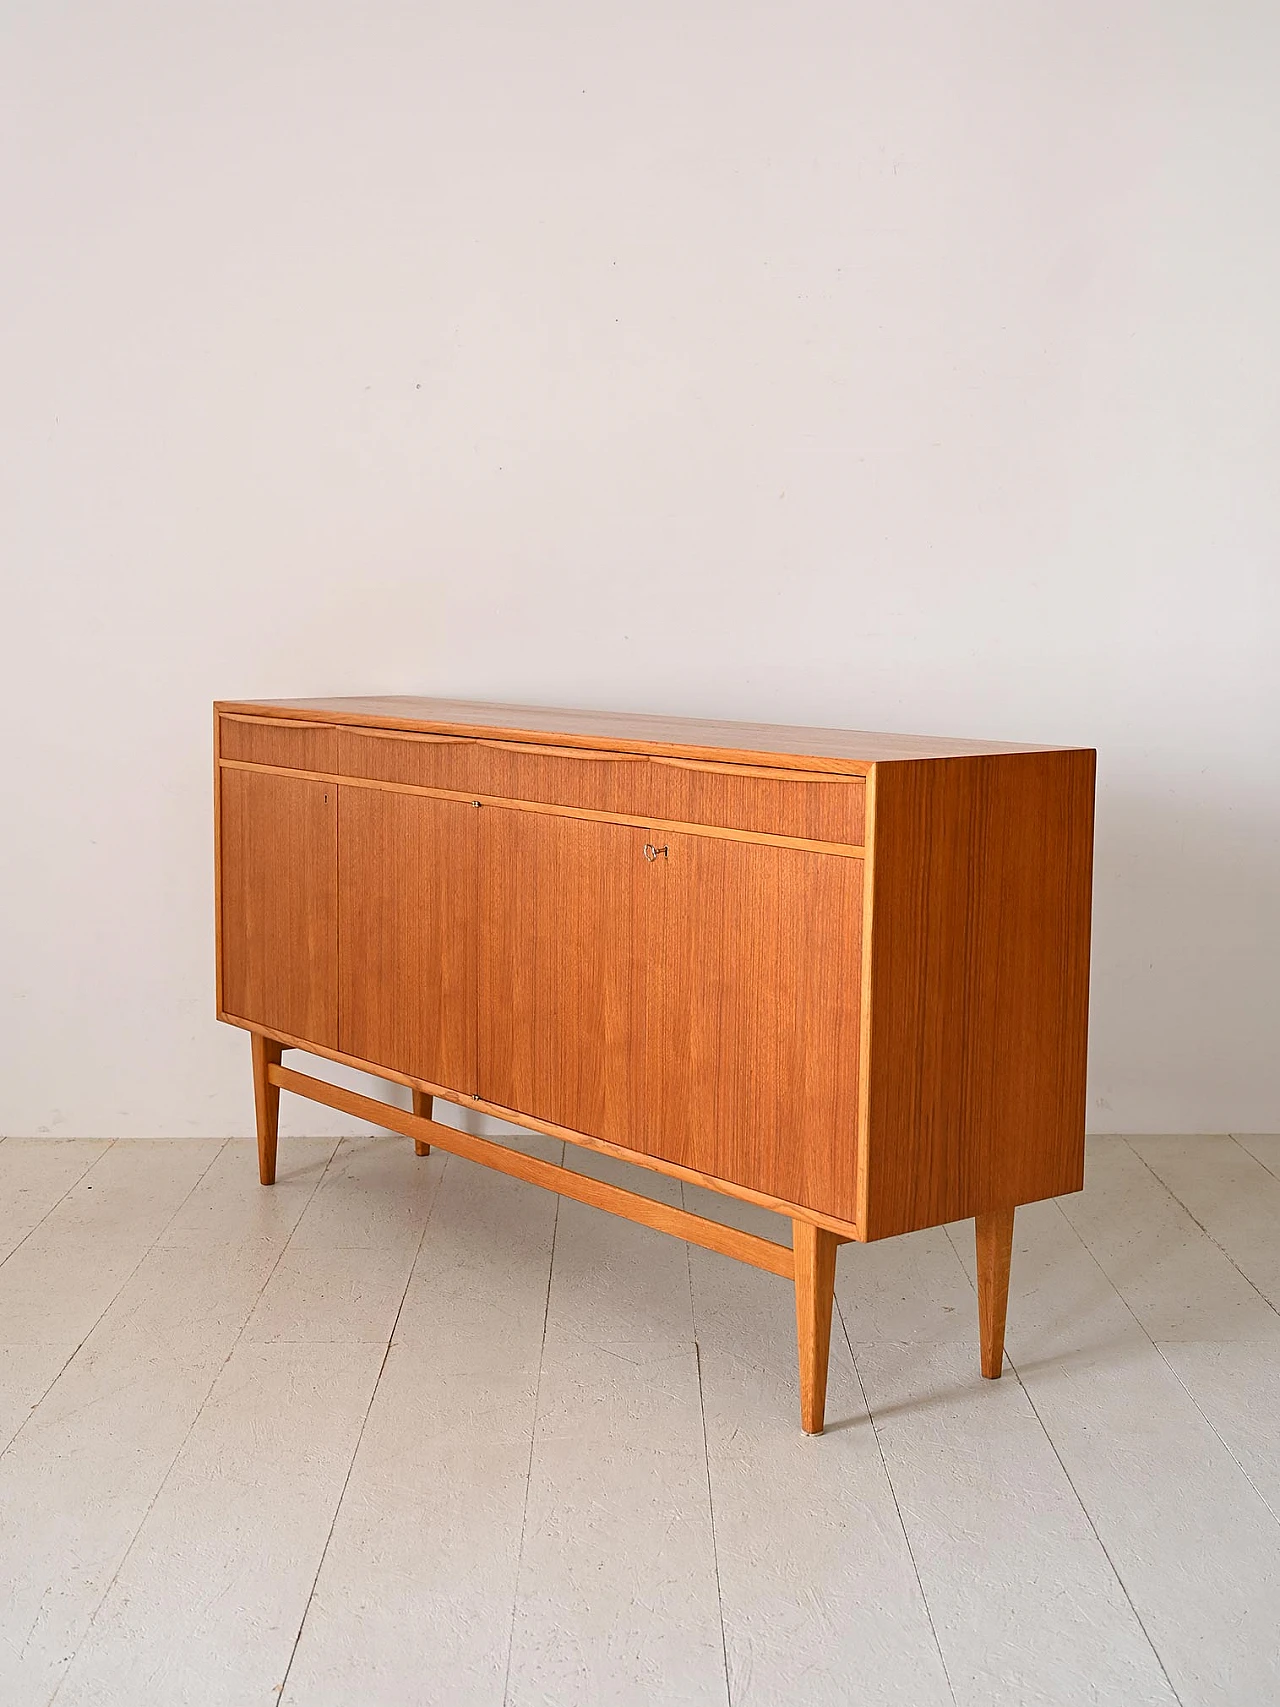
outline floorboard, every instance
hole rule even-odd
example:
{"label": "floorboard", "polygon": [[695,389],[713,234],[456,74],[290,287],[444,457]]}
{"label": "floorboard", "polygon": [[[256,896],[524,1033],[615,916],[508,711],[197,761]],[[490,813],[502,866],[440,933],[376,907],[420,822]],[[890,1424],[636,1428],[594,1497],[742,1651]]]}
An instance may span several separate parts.
{"label": "floorboard", "polygon": [[102,1604],[57,1695],[58,1707],[100,1707],[107,1702],[152,1707],[233,1707],[271,1699],[283,1681],[385,1352],[376,1342],[241,1344],[228,1360]]}
{"label": "floorboard", "polygon": [[[998,1382],[982,1380],[975,1353],[975,1291],[944,1231],[841,1251],[838,1291],[867,1398],[959,1707],[1023,1701],[1065,1707],[1087,1700],[1106,1707],[1168,1707],[1176,1698],[1058,1456],[1016,1374],[1009,1368]],[[917,1307],[916,1336],[904,1342],[856,1337],[869,1325],[899,1322],[924,1269],[929,1289]]]}
{"label": "floorboard", "polygon": [[[0,1698],[7,1707],[517,1707],[673,1703],[680,1707],[1077,1707],[1251,1707],[1280,1700],[1280,1453],[1274,1419],[1280,1414],[1280,1137],[1091,1141],[1085,1193],[1018,1212],[1005,1378],[978,1378],[972,1223],[840,1251],[826,1435],[808,1439],[798,1428],[793,1295],[784,1281],[435,1151],[420,1159],[402,1138],[281,1140],[278,1186],[258,1187],[252,1141],[0,1142]],[[570,1152],[569,1164],[785,1242],[785,1220],[588,1152]],[[560,1144],[510,1132],[504,1140],[559,1162]]]}
{"label": "floorboard", "polygon": [[[177,1272],[195,1272],[200,1261],[247,1292],[217,1369],[56,1695],[60,1704],[164,1701],[167,1707],[234,1707],[282,1685],[379,1374],[398,1303],[387,1309],[387,1286],[397,1284],[402,1297],[426,1212],[438,1186],[440,1167],[404,1169],[404,1144],[394,1146],[401,1174],[394,1202],[386,1187],[395,1170],[388,1140],[356,1142],[281,1140],[282,1175],[289,1182],[277,1250],[243,1225],[244,1175],[253,1168],[247,1144],[217,1215],[189,1205],[174,1236],[192,1240],[163,1247],[158,1255]],[[306,1191],[293,1163],[299,1145],[319,1142],[327,1162]],[[328,1318],[299,1292],[298,1256],[334,1306]],[[380,1231],[374,1204],[387,1197],[386,1227]]]}
{"label": "floorboard", "polygon": [[[1089,1192],[1062,1201],[1063,1213],[1197,1406],[1274,1514],[1280,1512],[1280,1316],[1218,1241],[1208,1235],[1145,1157],[1145,1140],[1116,1141],[1091,1147]],[[1232,1196],[1238,1197],[1241,1220],[1250,1221],[1260,1185],[1257,1162],[1213,1140],[1204,1140],[1198,1169],[1212,1171],[1216,1219],[1224,1224],[1230,1218]],[[1188,1196],[1200,1202],[1195,1158],[1180,1157],[1175,1176]],[[1277,1211],[1271,1237],[1280,1240],[1280,1215]]]}
{"label": "floorboard", "polygon": [[[438,1193],[288,1678],[283,1702],[308,1707],[398,1707],[500,1707],[505,1687],[557,1203],[546,1191],[448,1157]],[[538,1139],[525,1146],[549,1161],[560,1161],[561,1145]]]}
{"label": "floorboard", "polygon": [[1280,1178],[1280,1134],[1232,1134],[1234,1140],[1250,1155],[1264,1166],[1274,1176]]}
{"label": "floorboard", "polygon": [[[739,1707],[803,1701],[807,1707],[844,1707],[855,1697],[861,1707],[944,1707],[952,1699],[915,1566],[847,1343],[837,1322],[833,1336],[825,1435],[812,1439],[799,1430],[794,1294],[785,1280],[692,1246],[689,1252],[731,1699]],[[768,1212],[686,1186],[685,1207],[769,1237],[788,1238],[789,1224]],[[842,1279],[852,1252],[845,1248],[836,1267]]]}
{"label": "floorboard", "polygon": [[[282,1168],[308,1181],[283,1195],[275,1237],[171,1244],[156,1239],[0,1462],[0,1700],[43,1703],[58,1685],[259,1297],[297,1219],[336,1140],[292,1140],[282,1145]],[[227,1143],[168,1225],[231,1227],[222,1209],[239,1193],[239,1176],[255,1166],[252,1142]],[[154,1235],[157,1217],[176,1191],[170,1169],[156,1169],[155,1196],[131,1189],[132,1168],[155,1161],[154,1151],[126,1156],[130,1179],[116,1182],[108,1225],[134,1224],[140,1236]],[[122,1213],[125,1196],[133,1198],[135,1216]]]}
{"label": "floorboard", "polygon": [[[0,1454],[5,1451],[217,1155],[222,1141],[94,1141],[56,1140],[8,1140],[0,1144],[1,1172],[15,1199],[5,1211],[11,1245],[0,1267]],[[49,1175],[43,1184],[38,1177],[43,1155]]]}
{"label": "floorboard", "polygon": [[[1275,1616],[1280,1569],[1280,1525],[1056,1203],[1044,1203],[1019,1210],[1015,1239],[1007,1350],[1183,1707],[1219,1707],[1280,1699],[1280,1625]],[[956,1230],[965,1249],[966,1227]]]}
{"label": "floorboard", "polygon": [[[556,1702],[559,1707],[643,1707],[658,1701],[677,1707],[720,1707],[727,1699],[702,1419],[685,1246],[668,1236],[569,1200],[560,1200],[506,1696],[513,1707]],[[651,1173],[643,1182],[608,1157],[583,1152],[566,1160],[598,1178],[623,1181],[678,1205],[679,1183]]]}
{"label": "floorboard", "polygon": [[72,1187],[76,1185],[110,1147],[111,1140],[60,1140],[11,1138],[0,1140],[0,1265],[43,1220]]}
{"label": "floorboard", "polygon": [[1133,1138],[1129,1144],[1207,1234],[1275,1309],[1280,1307],[1280,1180],[1258,1159],[1229,1137],[1163,1138]]}

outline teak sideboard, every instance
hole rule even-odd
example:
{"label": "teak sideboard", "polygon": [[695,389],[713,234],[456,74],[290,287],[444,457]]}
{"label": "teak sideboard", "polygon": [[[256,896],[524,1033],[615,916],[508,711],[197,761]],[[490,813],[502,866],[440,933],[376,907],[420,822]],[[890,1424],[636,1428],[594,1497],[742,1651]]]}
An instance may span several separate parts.
{"label": "teak sideboard", "polygon": [[[822,1431],[837,1247],[975,1216],[982,1374],[1001,1374],[1014,1208],[1082,1186],[1095,753],[1068,749],[404,698],[219,703],[215,708],[218,1017],[251,1032],[261,1181],[274,1182],[279,1093],[284,1088],[452,1152],[765,1268],[795,1282],[803,1429]],[[792,1245],[740,1231],[431,1120],[435,1096],[766,1206],[792,1219]],[[306,1050],[412,1088],[412,1113],[281,1065],[284,1049]]]}

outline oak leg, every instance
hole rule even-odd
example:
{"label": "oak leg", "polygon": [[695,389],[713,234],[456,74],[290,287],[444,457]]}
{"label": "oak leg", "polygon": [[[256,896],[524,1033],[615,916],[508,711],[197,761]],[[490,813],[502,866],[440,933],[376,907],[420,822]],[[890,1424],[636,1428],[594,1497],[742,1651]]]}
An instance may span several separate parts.
{"label": "oak leg", "polygon": [[823,1430],[838,1236],[809,1222],[793,1219],[793,1241],[802,1427],[807,1434],[820,1434]]}
{"label": "oak leg", "polygon": [[251,1040],[260,1182],[269,1185],[275,1183],[280,1089],[268,1081],[268,1068],[281,1063],[282,1045],[254,1031]]}
{"label": "oak leg", "polygon": [[996,1380],[1002,1374],[1006,1315],[1014,1218],[1014,1208],[979,1214],[976,1219],[976,1244],[982,1376]]}
{"label": "oak leg", "polygon": [[[433,1099],[431,1095],[416,1088],[412,1088],[412,1111],[415,1115],[428,1119],[432,1118]],[[429,1155],[431,1151],[430,1142],[414,1139],[415,1154],[420,1157]]]}

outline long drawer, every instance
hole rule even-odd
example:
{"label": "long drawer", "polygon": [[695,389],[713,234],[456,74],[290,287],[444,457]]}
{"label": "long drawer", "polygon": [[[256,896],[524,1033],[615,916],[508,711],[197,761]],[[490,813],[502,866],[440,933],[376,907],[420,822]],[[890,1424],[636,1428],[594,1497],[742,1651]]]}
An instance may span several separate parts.
{"label": "long drawer", "polygon": [[332,774],[336,760],[338,730],[331,725],[288,720],[222,715],[219,726],[219,749],[221,758],[271,767]]}
{"label": "long drawer", "polygon": [[865,785],[863,777],[825,775],[663,756],[639,755],[462,736],[415,734],[278,720],[223,717],[221,751],[226,759],[396,784],[617,814],[641,823],[695,824],[860,848],[865,835]]}
{"label": "long drawer", "polygon": [[861,777],[818,778],[792,772],[673,759],[651,759],[640,787],[646,814],[657,820],[722,826],[727,828],[789,836],[811,841],[862,846],[865,832],[865,783]]}
{"label": "long drawer", "polygon": [[492,740],[423,736],[410,737],[346,728],[338,729],[338,774],[621,814],[642,821],[701,824],[845,845],[862,846],[865,824],[865,783],[861,777],[825,776],[737,765]]}

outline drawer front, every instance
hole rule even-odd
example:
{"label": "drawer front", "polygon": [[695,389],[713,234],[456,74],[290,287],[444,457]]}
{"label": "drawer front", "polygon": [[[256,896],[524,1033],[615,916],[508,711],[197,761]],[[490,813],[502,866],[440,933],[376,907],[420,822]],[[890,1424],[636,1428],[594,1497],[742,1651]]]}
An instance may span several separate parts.
{"label": "drawer front", "polygon": [[341,726],[337,731],[336,760],[338,775],[471,793],[476,791],[475,758],[476,742],[466,737],[400,735]]}
{"label": "drawer front", "polygon": [[644,815],[641,780],[650,766],[645,756],[495,741],[477,746],[477,792],[485,795],[630,815]]}
{"label": "drawer front", "polygon": [[221,758],[294,770],[331,773],[334,765],[336,731],[332,726],[271,719],[258,719],[225,715],[220,718],[219,745]]}
{"label": "drawer front", "polygon": [[343,728],[339,730],[338,767],[341,775],[506,799],[517,799],[605,812],[639,811],[625,780],[646,766],[646,760],[630,756],[461,737],[403,737]]}
{"label": "drawer front", "polygon": [[652,761],[644,781],[644,812],[653,819],[721,827],[827,843],[863,846],[865,827],[865,781],[861,778],[824,778],[752,768],[660,759]]}

